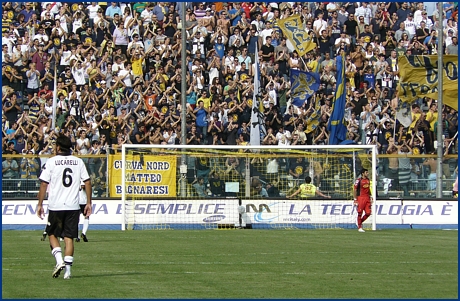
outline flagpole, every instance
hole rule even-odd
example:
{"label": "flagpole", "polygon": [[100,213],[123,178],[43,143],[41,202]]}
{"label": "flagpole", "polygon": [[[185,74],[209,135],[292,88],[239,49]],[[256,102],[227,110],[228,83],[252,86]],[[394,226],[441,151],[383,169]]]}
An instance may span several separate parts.
{"label": "flagpole", "polygon": [[305,67],[304,69],[306,72],[307,68],[307,65],[304,60],[302,56],[300,56],[300,58],[302,61]]}
{"label": "flagpole", "polygon": [[451,140],[447,148],[449,149],[450,148],[452,144],[455,140],[458,135],[458,131],[457,131],[452,140],[452,142]]}
{"label": "flagpole", "polygon": [[54,131],[55,130],[56,122],[56,116],[57,98],[57,64],[55,64],[54,69],[54,83],[53,96],[52,115],[52,123],[51,127]]}
{"label": "flagpole", "polygon": [[443,76],[444,72],[443,67],[443,29],[442,25],[443,21],[443,2],[438,2],[439,21],[438,22],[438,38],[437,42],[438,46],[437,48],[438,62],[438,103],[437,110],[438,114],[437,135],[437,161],[436,184],[436,198],[442,198],[442,167],[443,149],[444,143],[442,137],[443,128],[442,127],[442,122],[439,122],[442,120],[443,100]]}
{"label": "flagpole", "polygon": [[[187,88],[186,75],[187,69],[186,50],[187,36],[185,23],[186,15],[186,3],[182,1],[181,6],[181,39],[181,133],[180,142],[182,145],[186,145],[186,136],[187,132],[186,121],[187,107],[186,94]],[[180,196],[185,197],[187,193],[186,181],[187,171],[187,159],[186,154],[181,154],[181,163],[180,170],[182,178],[180,189]]]}

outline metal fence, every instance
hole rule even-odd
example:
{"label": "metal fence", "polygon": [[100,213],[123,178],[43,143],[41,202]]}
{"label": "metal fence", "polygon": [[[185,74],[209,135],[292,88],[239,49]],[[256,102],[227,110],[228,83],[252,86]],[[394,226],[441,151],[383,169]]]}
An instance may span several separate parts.
{"label": "metal fence", "polygon": [[[420,168],[420,174],[417,179],[411,179],[408,183],[400,184],[397,177],[388,172],[387,159],[389,155],[379,156],[379,171],[377,187],[379,197],[391,197],[431,199],[436,197],[436,181],[429,179],[431,172],[428,166],[420,164],[425,158],[421,156],[407,156],[412,158],[417,161]],[[38,178],[40,170],[25,171],[20,169],[15,177],[7,178],[2,176],[2,198],[36,199],[40,184]],[[91,176],[93,187],[93,197],[111,197],[108,182],[109,173],[107,164],[109,155],[101,155],[97,156],[81,156],[84,161]],[[442,180],[442,185],[443,197],[450,197],[454,181],[457,176],[457,172],[458,156],[447,156],[443,161]],[[279,178],[285,179],[286,188],[289,188],[289,177],[285,169],[280,169]],[[336,187],[325,180],[318,185],[323,191],[328,192],[331,187]],[[3,162],[7,157],[11,157],[18,162],[18,166],[21,166],[20,162],[27,156],[13,156],[3,155]],[[43,165],[47,158],[46,156],[29,156],[39,161],[39,166]]]}

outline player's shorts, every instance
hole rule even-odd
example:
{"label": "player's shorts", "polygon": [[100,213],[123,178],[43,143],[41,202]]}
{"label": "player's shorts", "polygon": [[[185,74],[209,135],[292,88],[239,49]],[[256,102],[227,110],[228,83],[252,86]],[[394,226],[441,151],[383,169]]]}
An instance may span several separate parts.
{"label": "player's shorts", "polygon": [[84,212],[86,205],[87,204],[82,205],[81,203],[80,206],[80,213],[84,215],[85,215]]}
{"label": "player's shorts", "polygon": [[371,214],[371,203],[370,198],[364,198],[358,197],[357,199],[358,203],[357,210],[358,213],[366,212],[366,214]]}
{"label": "player's shorts", "polygon": [[65,237],[72,238],[78,238],[78,226],[79,222],[80,210],[69,210],[55,211],[49,210],[48,223],[45,231],[50,235],[63,238]]}

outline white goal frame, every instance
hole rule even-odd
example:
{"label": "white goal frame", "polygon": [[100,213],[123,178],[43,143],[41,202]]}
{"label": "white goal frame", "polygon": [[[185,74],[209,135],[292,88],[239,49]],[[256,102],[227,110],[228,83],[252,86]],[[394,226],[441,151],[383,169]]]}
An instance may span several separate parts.
{"label": "white goal frame", "polygon": [[[234,151],[239,149],[244,150],[249,150],[256,153],[259,150],[266,150],[275,149],[283,151],[298,150],[323,150],[336,151],[341,149],[344,151],[348,149],[353,150],[362,150],[371,154],[371,163],[372,169],[371,176],[372,212],[370,218],[371,220],[372,230],[376,230],[376,217],[377,201],[375,196],[377,192],[377,145],[294,145],[290,145],[286,147],[261,145],[257,146],[245,145],[247,146],[229,145],[163,145],[141,144],[123,144],[121,153],[122,159],[122,168],[121,175],[122,179],[126,179],[125,159],[127,152],[131,149],[173,149],[178,150],[176,154],[180,154],[180,150],[186,149],[191,150],[208,149],[227,151]],[[126,230],[126,214],[125,205],[127,201],[127,195],[126,186],[123,180],[121,187],[122,208],[121,209],[121,230]],[[182,166],[183,162],[180,167],[182,175],[186,167]]]}

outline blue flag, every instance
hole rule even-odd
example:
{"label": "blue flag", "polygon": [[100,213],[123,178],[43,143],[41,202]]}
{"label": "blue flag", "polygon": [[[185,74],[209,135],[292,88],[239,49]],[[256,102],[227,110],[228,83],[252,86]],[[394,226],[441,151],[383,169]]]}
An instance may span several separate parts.
{"label": "blue flag", "polygon": [[337,68],[337,75],[336,90],[334,98],[332,113],[328,123],[329,139],[329,145],[337,145],[346,139],[347,128],[344,122],[345,106],[346,102],[345,83],[345,69],[343,56],[337,56],[337,60],[336,64]]}
{"label": "blue flag", "polygon": [[307,72],[291,69],[291,75],[290,79],[291,83],[291,92],[292,104],[300,108],[310,96],[311,97],[319,88],[320,84],[320,77],[318,73],[311,72]]}

